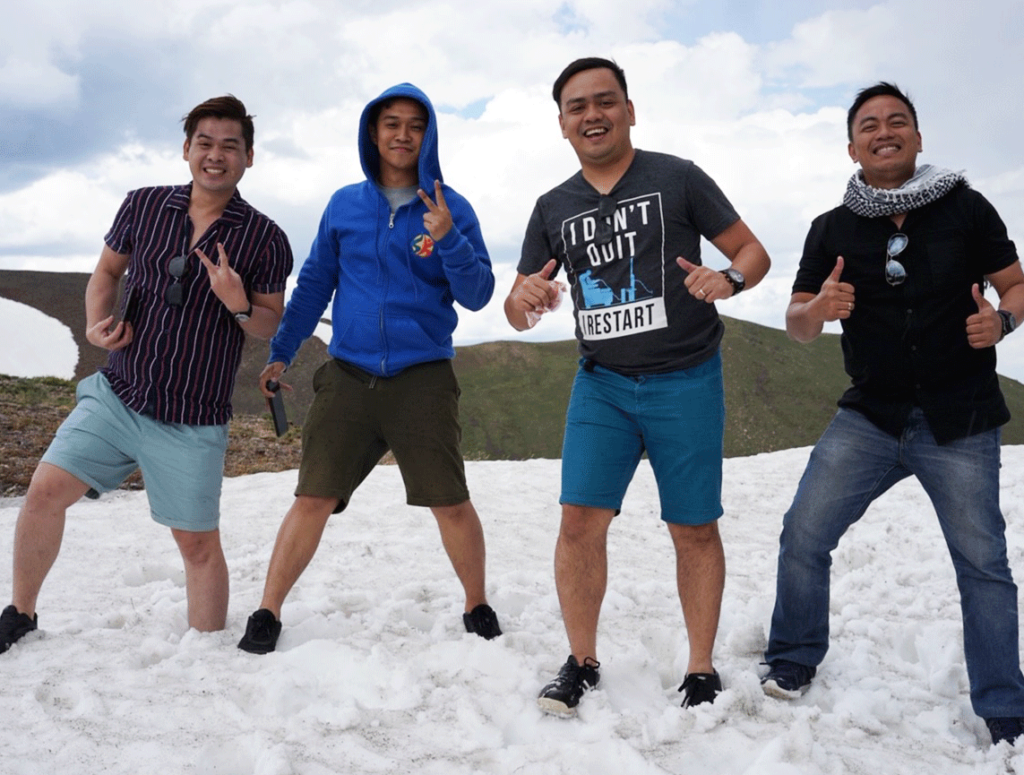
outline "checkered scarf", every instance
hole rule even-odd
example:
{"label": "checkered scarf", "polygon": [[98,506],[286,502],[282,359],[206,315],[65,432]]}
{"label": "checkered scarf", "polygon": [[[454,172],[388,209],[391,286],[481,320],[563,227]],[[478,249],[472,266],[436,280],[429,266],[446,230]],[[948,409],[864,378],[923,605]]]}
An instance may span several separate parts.
{"label": "checkered scarf", "polygon": [[895,189],[881,189],[870,186],[863,180],[863,173],[860,169],[851,177],[842,202],[856,214],[867,217],[889,216],[910,211],[934,202],[959,185],[969,185],[962,172],[958,172],[926,164],[918,166],[913,176],[901,186]]}

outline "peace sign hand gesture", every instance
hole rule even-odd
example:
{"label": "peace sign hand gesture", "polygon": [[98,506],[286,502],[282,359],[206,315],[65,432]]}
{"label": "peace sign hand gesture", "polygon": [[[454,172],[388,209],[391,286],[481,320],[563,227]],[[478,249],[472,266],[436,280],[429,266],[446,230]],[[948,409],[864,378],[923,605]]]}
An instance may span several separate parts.
{"label": "peace sign hand gesture", "polygon": [[230,265],[228,257],[222,243],[217,242],[218,262],[214,263],[202,250],[196,248],[196,252],[207,271],[212,291],[231,312],[235,312],[247,309],[249,301],[241,278]]}
{"label": "peace sign hand gesture", "polygon": [[444,197],[441,182],[435,179],[434,183],[436,203],[421,189],[417,189],[417,193],[428,209],[423,218],[423,222],[432,239],[436,242],[441,240],[449,231],[454,223]]}

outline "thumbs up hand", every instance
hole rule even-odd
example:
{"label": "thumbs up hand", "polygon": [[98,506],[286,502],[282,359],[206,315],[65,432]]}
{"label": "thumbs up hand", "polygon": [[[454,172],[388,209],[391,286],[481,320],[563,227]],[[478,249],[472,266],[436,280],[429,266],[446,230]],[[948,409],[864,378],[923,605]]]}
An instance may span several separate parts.
{"label": "thumbs up hand", "polygon": [[966,329],[968,341],[971,347],[975,349],[981,349],[995,345],[1002,337],[1002,319],[993,305],[986,300],[977,283],[972,285],[972,296],[977,307],[977,312],[969,316],[966,321]]}
{"label": "thumbs up hand", "polygon": [[849,318],[852,314],[855,306],[855,290],[852,284],[840,280],[844,265],[844,259],[839,255],[836,262],[836,266],[823,283],[815,300],[820,310],[820,316],[825,321],[830,322]]}

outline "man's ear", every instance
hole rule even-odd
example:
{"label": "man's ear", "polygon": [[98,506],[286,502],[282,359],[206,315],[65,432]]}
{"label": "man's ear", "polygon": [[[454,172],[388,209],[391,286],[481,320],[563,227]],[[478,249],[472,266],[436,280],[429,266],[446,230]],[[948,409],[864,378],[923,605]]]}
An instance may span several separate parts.
{"label": "man's ear", "polygon": [[183,145],[183,159],[187,161],[189,153],[190,145],[190,141],[187,137]]}

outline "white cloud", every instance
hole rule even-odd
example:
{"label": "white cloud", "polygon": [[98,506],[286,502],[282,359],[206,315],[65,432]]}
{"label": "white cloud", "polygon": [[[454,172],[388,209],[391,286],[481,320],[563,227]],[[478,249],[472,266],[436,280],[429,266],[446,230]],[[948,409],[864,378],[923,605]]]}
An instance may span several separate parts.
{"label": "white cloud", "polygon": [[52,63],[27,60],[20,57],[9,57],[0,69],[0,101],[21,108],[34,108],[53,104],[64,105],[75,102],[78,96],[79,79],[55,67]]}

